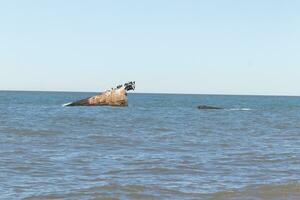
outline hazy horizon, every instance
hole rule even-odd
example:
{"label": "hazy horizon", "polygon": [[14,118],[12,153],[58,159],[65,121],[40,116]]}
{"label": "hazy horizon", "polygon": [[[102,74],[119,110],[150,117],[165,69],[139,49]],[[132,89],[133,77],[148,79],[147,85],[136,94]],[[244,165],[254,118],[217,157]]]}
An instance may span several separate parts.
{"label": "hazy horizon", "polygon": [[[222,96],[268,96],[273,97],[271,96],[277,97],[275,96],[282,97],[300,97],[300,95],[296,95],[268,94],[237,94],[231,93],[233,94],[212,93],[185,93],[167,92],[141,92],[131,91],[127,93],[138,94],[153,94],[172,95],[203,95]],[[104,92],[104,90],[102,91],[75,91],[57,90],[0,90],[0,92],[43,92],[48,93],[46,92],[53,93],[96,93],[94,94]]]}
{"label": "hazy horizon", "polygon": [[267,95],[300,96],[300,81],[299,38],[300,2],[293,0],[287,2],[266,0],[262,2],[257,0],[247,2],[214,0],[210,1],[158,1],[144,2],[131,0],[110,2],[91,0],[85,2],[49,0],[41,1],[14,1],[2,2],[0,9],[0,73],[0,90],[100,92],[128,81],[136,81],[137,93],[213,94],[244,95]]}

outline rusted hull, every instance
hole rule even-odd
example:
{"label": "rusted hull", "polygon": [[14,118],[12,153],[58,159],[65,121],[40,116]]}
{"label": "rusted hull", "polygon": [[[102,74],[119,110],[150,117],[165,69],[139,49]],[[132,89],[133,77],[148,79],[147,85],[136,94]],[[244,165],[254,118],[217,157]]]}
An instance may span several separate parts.
{"label": "rusted hull", "polygon": [[125,89],[123,88],[119,88],[121,89],[114,89],[111,91],[107,91],[91,97],[74,102],[68,104],[65,106],[126,106],[128,105],[127,94]]}

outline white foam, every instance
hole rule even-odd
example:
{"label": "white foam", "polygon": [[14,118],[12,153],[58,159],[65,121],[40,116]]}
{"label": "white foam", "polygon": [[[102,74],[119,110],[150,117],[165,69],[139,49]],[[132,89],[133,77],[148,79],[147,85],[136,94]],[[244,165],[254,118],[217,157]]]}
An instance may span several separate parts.
{"label": "white foam", "polygon": [[66,103],[61,106],[64,107],[69,105],[73,102],[68,102],[70,103]]}
{"label": "white foam", "polygon": [[250,111],[254,109],[248,108],[231,108],[233,109],[228,109],[226,110],[235,111]]}

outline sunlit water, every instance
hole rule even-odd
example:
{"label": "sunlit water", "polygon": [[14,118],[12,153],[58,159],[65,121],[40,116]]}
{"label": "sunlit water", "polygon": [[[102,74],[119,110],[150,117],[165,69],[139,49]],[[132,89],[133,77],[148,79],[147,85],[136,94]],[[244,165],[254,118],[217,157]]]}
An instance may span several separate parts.
{"label": "sunlit water", "polygon": [[[65,103],[92,95],[87,93],[9,92],[0,92],[0,199],[175,199],[299,199],[300,195],[300,97],[218,96],[196,95],[129,94],[129,106],[124,108],[114,107],[61,107]],[[198,104],[206,104],[224,107],[224,110],[197,110]]]}

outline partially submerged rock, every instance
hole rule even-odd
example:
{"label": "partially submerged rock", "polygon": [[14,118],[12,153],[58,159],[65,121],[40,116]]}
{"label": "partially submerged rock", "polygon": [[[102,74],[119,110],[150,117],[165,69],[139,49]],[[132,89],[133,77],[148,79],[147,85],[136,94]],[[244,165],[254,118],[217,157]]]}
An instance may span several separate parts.
{"label": "partially submerged rock", "polygon": [[204,105],[200,105],[196,108],[201,109],[222,109],[224,108],[214,106]]}
{"label": "partially submerged rock", "polygon": [[117,86],[117,88],[112,88],[112,89],[99,94],[91,97],[74,102],[64,105],[67,106],[103,106],[107,105],[112,106],[127,106],[128,104],[127,91],[134,90],[135,88],[135,82],[129,82],[125,84]]}

